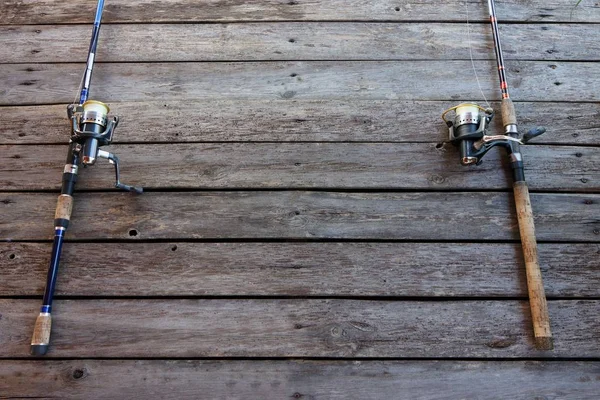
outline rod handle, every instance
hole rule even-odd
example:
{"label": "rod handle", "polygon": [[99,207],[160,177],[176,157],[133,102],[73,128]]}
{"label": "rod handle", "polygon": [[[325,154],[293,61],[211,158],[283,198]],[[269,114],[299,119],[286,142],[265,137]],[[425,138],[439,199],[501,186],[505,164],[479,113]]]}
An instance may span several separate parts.
{"label": "rod handle", "polygon": [[47,351],[49,345],[51,329],[51,314],[42,312],[38,316],[35,323],[31,344],[30,350],[32,355],[40,356],[41,355],[45,355]]}
{"label": "rod handle", "polygon": [[505,127],[508,125],[517,125],[516,113],[513,102],[510,98],[502,99],[501,106],[501,110],[503,126]]}
{"label": "rod handle", "polygon": [[55,220],[62,220],[67,222],[67,225],[71,217],[73,205],[73,196],[66,194],[61,194],[58,198],[55,213]]}
{"label": "rod handle", "polygon": [[514,183],[513,187],[522,246],[525,261],[527,282],[536,348],[540,350],[549,350],[553,349],[553,342],[550,324],[547,304],[537,252],[537,247],[533,215],[528,187],[526,182],[520,181]]}

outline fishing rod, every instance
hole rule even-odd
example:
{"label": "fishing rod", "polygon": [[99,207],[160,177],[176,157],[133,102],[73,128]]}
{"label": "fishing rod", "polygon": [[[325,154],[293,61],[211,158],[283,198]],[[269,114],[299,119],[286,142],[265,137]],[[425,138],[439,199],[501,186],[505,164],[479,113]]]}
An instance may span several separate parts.
{"label": "fishing rod", "polygon": [[[494,115],[492,107],[485,108],[475,103],[462,103],[445,111],[442,116],[449,129],[449,141],[459,147],[461,165],[479,165],[487,152],[492,148],[498,146],[505,149],[510,161],[513,179],[513,188],[519,228],[526,269],[528,292],[536,347],[541,350],[552,350],[553,343],[545,293],[538,258],[533,215],[528,187],[524,175],[523,158],[519,147],[547,131],[542,127],[536,127],[521,136],[518,130],[515,108],[509,94],[504,61],[500,41],[494,0],[488,0],[489,17],[493,33],[494,46],[502,99],[501,104],[501,112],[504,134],[498,135],[488,135],[487,130]],[[445,117],[451,112],[454,112],[454,118],[450,120]]]}
{"label": "fishing rod", "polygon": [[78,174],[78,170],[81,165],[85,167],[94,165],[98,158],[104,158],[115,167],[116,180],[115,187],[121,189],[142,194],[143,188],[126,185],[120,182],[119,158],[115,155],[99,148],[112,142],[114,131],[120,119],[116,116],[108,120],[109,107],[104,103],[93,100],[88,100],[89,91],[104,4],[104,0],[98,0],[92,35],[90,43],[85,71],[80,85],[79,100],[78,104],[70,104],[67,108],[67,114],[71,124],[71,133],[67,158],[63,172],[61,193],[58,199],[54,218],[55,232],[46,285],[43,298],[43,304],[36,320],[30,348],[32,355],[45,355],[49,345],[51,329],[51,315],[53,296],[56,284],[58,269],[65,232],[69,225],[73,203],[73,193]]}

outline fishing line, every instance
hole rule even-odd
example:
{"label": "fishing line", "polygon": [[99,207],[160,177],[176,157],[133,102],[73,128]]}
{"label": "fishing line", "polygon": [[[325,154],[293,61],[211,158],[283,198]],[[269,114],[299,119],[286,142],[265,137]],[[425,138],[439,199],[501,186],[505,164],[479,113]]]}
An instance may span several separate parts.
{"label": "fishing line", "polygon": [[469,17],[469,13],[468,2],[465,2],[466,12],[467,38],[468,36],[468,46],[470,58],[471,63],[475,78],[480,91],[483,98],[488,108],[492,108],[486,97],[484,93],[475,67],[472,50],[471,35]]}

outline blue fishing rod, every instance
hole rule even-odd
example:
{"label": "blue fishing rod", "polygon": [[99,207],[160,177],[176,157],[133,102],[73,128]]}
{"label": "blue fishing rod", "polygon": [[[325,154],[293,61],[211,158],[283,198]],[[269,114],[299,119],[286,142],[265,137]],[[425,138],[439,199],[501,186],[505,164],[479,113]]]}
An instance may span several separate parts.
{"label": "blue fishing rod", "polygon": [[104,5],[104,0],[98,0],[96,14],[87,59],[86,67],[80,87],[79,100],[78,104],[70,104],[67,108],[67,115],[71,122],[71,135],[66,163],[63,172],[61,193],[57,202],[54,221],[55,231],[51,257],[43,299],[43,304],[36,320],[31,343],[31,355],[43,355],[47,352],[50,340],[52,302],[56,284],[59,264],[65,233],[69,225],[73,204],[73,193],[78,174],[79,167],[93,165],[99,157],[106,159],[115,167],[116,182],[114,187],[142,194],[143,188],[122,184],[120,180],[119,159],[113,154],[100,149],[101,146],[109,145],[112,141],[114,131],[120,119],[115,115],[110,121],[108,117],[109,108],[106,104],[93,100],[88,100],[89,91]]}

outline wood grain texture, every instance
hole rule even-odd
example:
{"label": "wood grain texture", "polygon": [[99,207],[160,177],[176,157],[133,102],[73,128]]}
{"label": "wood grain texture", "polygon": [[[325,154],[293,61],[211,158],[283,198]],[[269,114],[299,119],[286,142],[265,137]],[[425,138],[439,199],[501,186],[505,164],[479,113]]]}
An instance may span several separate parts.
{"label": "wood grain texture", "polygon": [[[359,193],[294,191],[258,192],[231,191],[223,192],[145,193],[141,195],[120,192],[106,193],[79,193],[75,195],[72,224],[65,236],[69,239],[204,239],[209,238],[362,239],[459,240],[519,240],[512,193]],[[535,215],[538,240],[568,242],[577,241],[596,242],[600,240],[600,222],[597,217],[600,204],[600,194],[532,194],[531,198]],[[40,229],[40,221],[47,221],[50,227],[54,209],[55,195],[51,193],[41,194],[5,193],[1,195],[0,236],[3,240],[49,240],[52,235],[51,230]]]}
{"label": "wood grain texture", "polygon": [[503,399],[528,400],[534,398],[594,398],[600,389],[600,362],[572,362],[506,361],[501,363],[482,361],[294,361],[253,361],[115,360],[68,360],[64,361],[5,361],[0,364],[0,390],[6,397],[48,397],[97,399],[116,398],[142,399],[155,398],[246,400],[250,398],[271,399],[310,399],[363,400],[377,394],[377,398],[416,400],[465,399]]}
{"label": "wood grain texture", "polygon": [[[102,27],[97,62],[230,61],[294,60],[427,60],[470,59],[467,33],[464,24],[424,23],[420,24],[376,23],[252,23],[248,24],[160,24],[149,26],[144,24],[124,25],[107,25]],[[502,25],[500,31],[506,60],[554,60],[591,61],[600,59],[600,43],[596,25],[539,25],[528,24],[524,25]],[[0,26],[0,63],[59,62],[79,62],[86,60],[89,44],[89,25],[27,25],[23,26]],[[475,59],[494,59],[493,43],[489,25],[473,25],[471,32],[471,47]]]}
{"label": "wood grain texture", "polygon": [[[230,238],[249,239],[378,239],[441,240],[520,240],[511,192],[501,193],[363,193],[284,191],[232,191],[228,192],[183,192],[164,193],[148,192],[141,195],[120,192],[106,193],[79,193],[75,195],[72,223],[66,235],[67,239],[87,240],[94,239],[212,239]],[[568,242],[577,241],[600,242],[600,221],[597,217],[600,204],[600,194],[531,194],[538,240]],[[55,194],[3,193],[0,197],[0,240],[48,240],[53,236],[51,227],[55,200]],[[49,229],[39,229],[46,222]]]}
{"label": "wood grain texture", "polygon": [[[238,300],[214,299],[210,300],[56,300],[53,305],[53,334],[51,348],[46,357],[361,357],[438,357],[442,358],[489,357],[501,358],[520,357],[563,357],[596,358],[600,356],[599,320],[600,300],[565,300],[549,302],[556,348],[551,353],[534,349],[528,301],[393,301],[314,299],[242,299]],[[22,357],[28,354],[31,333],[39,305],[39,300],[0,300],[0,357]]]}
{"label": "wood grain texture", "polygon": [[[503,150],[494,150],[487,155],[483,164],[474,169],[460,166],[458,149],[449,144],[442,148],[433,144],[333,143],[243,143],[239,144],[187,144],[125,145],[111,146],[106,149],[120,156],[123,181],[142,185],[146,188],[160,189],[287,188],[337,188],[454,190],[467,189],[510,189],[508,158]],[[600,191],[600,147],[542,146],[523,146],[527,178],[533,190]],[[5,190],[60,190],[61,177],[68,146],[0,145],[0,186]],[[93,168],[81,169],[77,188],[82,189],[111,189],[114,185],[113,167],[107,162],[99,162]]]}
{"label": "wood grain texture", "polygon": [[[527,295],[525,268],[520,244],[450,243],[199,243],[172,242],[168,243],[67,243],[63,250],[56,294],[63,296],[348,296],[514,297]],[[539,244],[539,256],[547,295],[554,297],[600,297],[600,248],[598,244]],[[5,267],[0,269],[0,296],[42,296],[48,262],[51,252],[51,243],[0,243],[0,259]]]}
{"label": "wood grain texture", "polygon": [[[469,3],[475,65],[484,90],[482,96],[473,77],[465,40],[465,2],[322,0],[109,0],[106,6],[91,94],[123,118],[112,149],[123,158],[123,180],[155,189],[140,196],[110,191],[112,172],[105,164],[83,171],[78,187],[93,192],[75,193],[72,225],[61,261],[50,356],[61,360],[25,360],[42,293],[51,244],[53,211],[66,150],[68,131],[64,103],[72,101],[83,71],[95,1],[7,0],[0,3],[0,145],[0,180],[0,358],[0,397],[113,398],[178,398],[415,399],[594,398],[600,390],[600,363],[556,359],[600,359],[599,283],[600,197],[598,190],[600,91],[599,5],[596,1],[554,0],[498,0],[498,14],[511,91],[522,130],[543,124],[549,132],[524,149],[530,184],[537,191],[570,191],[578,194],[533,194],[531,198],[556,350],[548,353],[535,348],[513,193],[471,192],[509,188],[506,165],[495,152],[477,170],[458,167],[454,148],[434,146],[448,135],[438,115],[458,102],[500,99],[485,3]],[[245,359],[185,360],[203,357],[240,357]],[[264,359],[316,357],[326,361]],[[448,358],[444,360],[401,360],[405,358]],[[548,359],[543,362],[511,359]],[[459,360],[488,358],[496,361]]]}
{"label": "wood grain texture", "polygon": [[[399,2],[394,0],[351,0],[345,1],[309,0],[214,0],[201,2],[193,0],[169,0],[158,2],[150,0],[116,0],[106,3],[103,22],[197,22],[220,21],[271,21],[275,20],[290,21],[334,20],[407,21],[451,21],[464,22],[466,12],[465,3],[458,0],[446,1],[442,3],[417,0]],[[55,0],[5,0],[0,5],[0,24],[47,24],[92,23],[95,10],[95,3],[78,3]],[[599,6],[593,1],[584,1],[577,8],[572,0],[533,0],[525,2],[508,0],[496,2],[499,21],[554,22],[600,22]],[[487,21],[487,9],[482,3],[469,3],[469,14],[472,21]]]}
{"label": "wood grain texture", "polygon": [[[205,99],[217,100],[230,99],[278,99],[283,102],[292,99],[321,100],[328,99],[347,100],[351,99],[378,100],[431,100],[478,101],[484,99],[475,81],[463,79],[463,71],[473,71],[470,61],[388,61],[310,62],[291,62],[197,63],[110,63],[95,65],[91,97],[106,102],[159,100],[163,101]],[[524,101],[598,101],[600,92],[600,82],[587,77],[600,75],[600,63],[572,62],[513,61],[506,64],[512,97]],[[2,64],[0,68],[0,105],[29,105],[67,103],[73,101],[84,64]],[[497,101],[499,94],[495,62],[491,60],[475,61],[485,98]]]}
{"label": "wood grain texture", "polygon": [[[268,141],[285,142],[308,141],[333,142],[345,141],[392,142],[428,142],[437,143],[447,138],[448,133],[439,116],[447,108],[456,105],[457,101],[435,102],[420,102],[393,100],[293,100],[288,101],[268,100],[219,100],[119,102],[109,104],[113,113],[121,117],[113,143],[126,142],[134,143],[155,142],[171,143],[198,141],[214,142],[241,141]],[[573,144],[600,145],[600,103],[555,103],[515,102],[522,129],[540,125],[547,127],[547,133],[535,139],[535,144]],[[0,107],[0,144],[67,143],[70,134],[65,105]],[[494,132],[503,132],[500,118],[494,117],[492,128]],[[499,113],[500,105],[496,102],[493,106]],[[418,114],[423,118],[413,118]]]}

